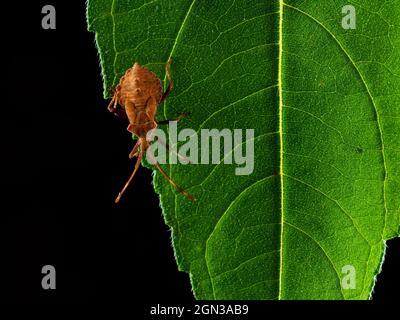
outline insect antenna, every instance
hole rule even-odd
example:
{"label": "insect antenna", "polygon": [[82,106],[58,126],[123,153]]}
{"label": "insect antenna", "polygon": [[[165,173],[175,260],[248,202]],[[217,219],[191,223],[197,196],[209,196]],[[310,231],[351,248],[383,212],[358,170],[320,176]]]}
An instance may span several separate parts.
{"label": "insect antenna", "polygon": [[123,188],[119,193],[116,199],[115,198],[115,203],[118,203],[120,200],[123,194],[129,185],[136,173],[139,167],[141,160],[143,156],[144,150],[141,148],[140,152],[137,159],[134,170],[130,177]]}

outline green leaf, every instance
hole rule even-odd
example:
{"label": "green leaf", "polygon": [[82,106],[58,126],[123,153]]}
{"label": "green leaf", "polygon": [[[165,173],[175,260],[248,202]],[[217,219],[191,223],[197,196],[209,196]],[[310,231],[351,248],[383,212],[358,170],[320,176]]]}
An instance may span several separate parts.
{"label": "green leaf", "polygon": [[[191,112],[190,116],[179,123],[179,128],[253,129],[255,154],[254,171],[249,175],[235,175],[236,164],[174,165],[164,166],[174,180],[198,198],[194,204],[176,192],[159,173],[155,174],[155,189],[159,194],[166,223],[171,227],[175,255],[179,269],[190,273],[194,295],[201,299],[369,299],[384,256],[385,241],[400,234],[400,1],[363,0],[277,1],[254,0],[184,1],[88,0],[88,30],[95,32],[100,56],[106,97],[110,96],[110,89],[135,61],[146,66],[160,76],[166,86],[164,67],[169,57],[173,58],[172,71],[174,90],[164,105],[159,107],[158,118],[175,118],[180,112]],[[356,30],[342,28],[342,7],[350,4],[356,8]],[[352,275],[355,271],[355,289],[344,286]]]}

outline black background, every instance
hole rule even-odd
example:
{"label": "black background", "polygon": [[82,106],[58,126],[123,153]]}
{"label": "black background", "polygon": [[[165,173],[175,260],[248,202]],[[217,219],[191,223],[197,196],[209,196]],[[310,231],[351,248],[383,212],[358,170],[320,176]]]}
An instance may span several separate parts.
{"label": "black background", "polygon": [[[114,197],[131,173],[133,162],[127,158],[133,144],[124,122],[118,120],[106,111],[107,102],[103,98],[99,63],[92,33],[87,32],[84,1],[15,2],[2,8],[4,37],[1,50],[8,58],[3,58],[2,79],[1,151],[2,155],[0,235],[1,277],[0,296],[5,297],[36,299],[93,298],[133,298],[139,305],[172,301],[184,303],[193,301],[188,274],[177,271],[170,242],[170,231],[163,221],[157,198],[151,184],[151,170],[141,168],[120,205],[113,204]],[[400,239],[388,241],[388,250],[382,273],[375,288],[374,301],[398,300],[397,292],[400,285]],[[46,264],[55,265],[57,272],[57,290],[43,290],[41,286],[41,267]],[[41,26],[41,7],[46,4],[53,4],[57,11],[57,30],[43,30]]]}

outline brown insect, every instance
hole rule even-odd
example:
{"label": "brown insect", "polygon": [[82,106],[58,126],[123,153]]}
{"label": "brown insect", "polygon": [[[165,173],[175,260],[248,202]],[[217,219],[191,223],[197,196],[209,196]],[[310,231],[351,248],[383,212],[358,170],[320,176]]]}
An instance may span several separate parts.
{"label": "brown insect", "polygon": [[[129,155],[130,158],[137,157],[137,159],[134,170],[127,182],[115,200],[118,203],[137,171],[143,156],[150,144],[146,137],[147,133],[151,130],[156,128],[160,124],[168,124],[169,121],[178,121],[183,117],[187,116],[187,112],[182,114],[176,119],[172,120],[166,120],[157,122],[155,118],[156,114],[157,108],[169,95],[173,87],[173,83],[171,79],[169,67],[171,60],[168,60],[166,67],[166,72],[169,83],[168,87],[164,93],[162,93],[162,87],[160,79],[151,71],[137,63],[125,72],[115,90],[113,97],[108,106],[108,110],[117,116],[127,119],[129,123],[127,130],[138,137],[138,141]],[[152,162],[160,172],[173,186],[176,190],[184,195],[191,201],[195,201],[194,197],[179,186],[168,176],[154,158]],[[164,145],[168,148],[168,144]]]}

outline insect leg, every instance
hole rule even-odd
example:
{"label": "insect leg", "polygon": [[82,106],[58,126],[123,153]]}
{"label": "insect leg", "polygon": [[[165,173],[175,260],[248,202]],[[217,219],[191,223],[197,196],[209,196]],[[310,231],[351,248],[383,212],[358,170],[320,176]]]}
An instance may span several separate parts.
{"label": "insect leg", "polygon": [[[187,162],[188,163],[192,163],[189,159],[183,156],[177,152],[173,150],[171,151],[175,154],[181,159]],[[163,139],[158,138],[157,141],[161,143],[168,151],[170,151],[170,147],[169,144],[162,140]]]}
{"label": "insect leg", "polygon": [[118,203],[120,200],[123,194],[129,185],[136,173],[139,167],[141,160],[143,156],[144,150],[141,150],[141,151],[138,156],[135,166],[134,170],[130,177],[121,191],[118,195],[116,199],[115,198],[115,203]]}
{"label": "insect leg", "polygon": [[170,59],[169,59],[166,64],[166,73],[169,83],[168,87],[164,93],[163,94],[161,99],[159,103],[162,103],[168,96],[172,90],[173,86],[173,82],[170,75],[170,71],[169,66],[172,60]]}
{"label": "insect leg", "polygon": [[192,195],[176,184],[167,174],[160,166],[156,160],[152,155],[148,154],[148,155],[151,159],[151,163],[153,163],[159,171],[171,184],[177,191],[187,197],[190,201],[195,202],[196,200],[193,195]]}
{"label": "insect leg", "polygon": [[118,104],[117,93],[114,93],[114,95],[107,108],[110,112],[119,117],[125,119],[127,119],[127,116],[125,111],[117,108],[118,107],[117,102]]}
{"label": "insect leg", "polygon": [[133,158],[134,156],[138,156],[138,152],[137,152],[141,142],[142,141],[138,140],[135,145],[131,152],[130,151],[129,158]]}
{"label": "insect leg", "polygon": [[117,95],[115,92],[107,108],[110,112],[113,112],[114,109],[116,109],[117,99]]}
{"label": "insect leg", "polygon": [[168,122],[174,121],[178,121],[182,119],[183,118],[187,117],[190,113],[189,112],[185,112],[181,114],[175,119],[167,120],[158,121],[157,124],[161,125],[168,124],[170,123]]}

